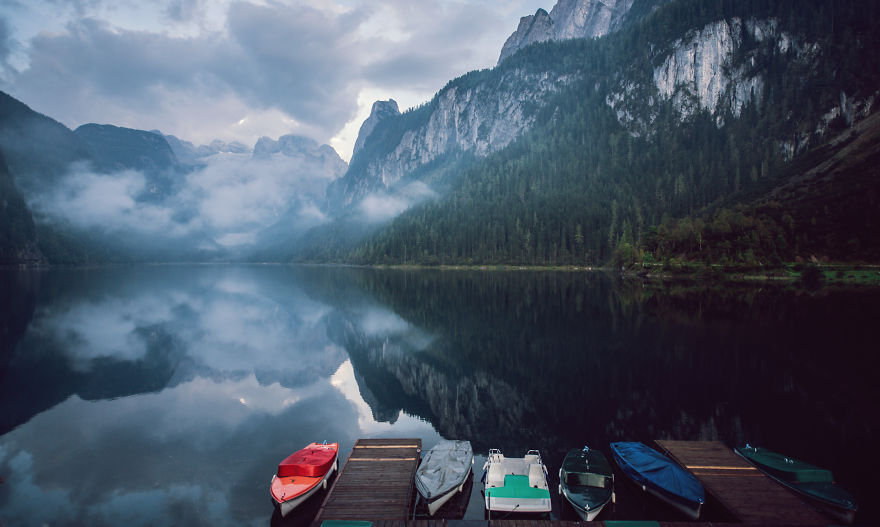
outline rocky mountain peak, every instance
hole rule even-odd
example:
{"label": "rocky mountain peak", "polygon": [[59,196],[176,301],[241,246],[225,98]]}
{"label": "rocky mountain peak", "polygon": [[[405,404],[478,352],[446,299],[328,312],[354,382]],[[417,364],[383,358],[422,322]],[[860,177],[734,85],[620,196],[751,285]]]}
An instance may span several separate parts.
{"label": "rocky mountain peak", "polygon": [[525,16],[521,18],[517,29],[505,42],[500,55],[499,62],[516,52],[518,50],[534,43],[547,41],[554,38],[554,25],[553,20],[545,9],[539,8],[534,15]]}
{"label": "rocky mountain peak", "polygon": [[214,140],[208,145],[195,146],[192,142],[181,139],[173,135],[166,135],[157,129],[150,132],[163,136],[174,153],[181,162],[193,165],[200,165],[204,163],[206,158],[222,153],[241,154],[246,154],[251,153],[251,149],[239,141],[226,142],[221,140]]}
{"label": "rocky mountain peak", "polygon": [[279,137],[277,141],[265,136],[259,139],[255,145],[253,154],[255,158],[267,157],[277,153],[281,153],[289,157],[309,155],[313,155],[318,151],[319,147],[318,143],[310,138],[290,134]]}
{"label": "rocky mountain peak", "polygon": [[551,18],[556,21],[556,39],[583,38],[591,38],[600,37],[619,29],[632,6],[634,0],[559,0],[551,12]]}
{"label": "rocky mountain peak", "polygon": [[367,137],[371,134],[377,124],[384,119],[390,116],[400,114],[397,102],[393,98],[386,101],[378,100],[373,103],[370,116],[366,119],[360,128],[353,150],[353,156],[359,152],[363,147]]}
{"label": "rocky mountain peak", "polygon": [[267,159],[278,153],[289,158],[296,158],[308,163],[323,167],[322,172],[328,174],[328,179],[336,179],[344,174],[348,165],[330,145],[320,145],[311,138],[290,134],[279,137],[277,141],[267,137],[261,137],[254,146],[253,155],[254,159]]}
{"label": "rocky mountain peak", "polygon": [[499,62],[521,49],[533,43],[551,40],[560,40],[576,38],[594,38],[603,36],[622,28],[635,0],[559,0],[549,14],[541,8],[534,15],[521,18],[518,29],[507,39],[502,49]]}

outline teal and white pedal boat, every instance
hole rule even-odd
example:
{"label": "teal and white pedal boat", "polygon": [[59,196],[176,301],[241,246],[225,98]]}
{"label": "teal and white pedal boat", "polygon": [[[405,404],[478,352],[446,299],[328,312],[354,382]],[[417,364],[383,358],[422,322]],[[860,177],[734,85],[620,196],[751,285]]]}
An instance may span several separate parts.
{"label": "teal and white pedal boat", "polygon": [[591,449],[586,446],[582,449],[572,449],[566,454],[559,472],[560,481],[559,492],[565,498],[580,517],[585,521],[593,521],[608,503],[614,499],[613,483],[614,479],[611,466],[602,452],[596,449]]}
{"label": "teal and white pedal boat", "polygon": [[538,450],[529,450],[523,458],[507,458],[497,449],[490,449],[488,459],[484,466],[484,490],[485,506],[487,511],[508,512],[542,513],[551,512],[551,501],[546,468],[542,461]]}

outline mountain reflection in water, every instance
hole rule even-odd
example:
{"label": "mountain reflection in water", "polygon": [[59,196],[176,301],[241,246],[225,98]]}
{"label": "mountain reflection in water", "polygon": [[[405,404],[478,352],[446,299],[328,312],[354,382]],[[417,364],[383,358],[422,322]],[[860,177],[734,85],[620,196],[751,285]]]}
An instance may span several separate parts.
{"label": "mountain reflection in water", "polygon": [[880,314],[880,293],[873,291],[828,291],[810,294],[780,286],[698,288],[671,284],[626,283],[593,273],[401,271],[321,267],[243,266],[162,266],[0,273],[0,323],[0,519],[13,525],[66,524],[266,524],[272,513],[266,489],[274,467],[286,454],[314,440],[338,440],[345,456],[358,436],[422,437],[427,448],[441,437],[469,439],[479,454],[491,447],[513,452],[539,447],[553,469],[568,448],[589,444],[603,448],[615,440],[720,439],[732,445],[752,441],[833,469],[838,479],[864,500],[860,520],[875,514],[868,503],[878,463],[870,453],[878,437],[873,327]]}

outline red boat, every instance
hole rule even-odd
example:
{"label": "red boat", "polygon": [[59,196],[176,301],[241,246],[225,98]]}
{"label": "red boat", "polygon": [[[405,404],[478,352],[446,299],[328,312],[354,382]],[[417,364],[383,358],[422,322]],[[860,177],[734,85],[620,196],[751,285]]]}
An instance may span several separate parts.
{"label": "red boat", "polygon": [[270,491],[274,503],[280,510],[281,516],[286,516],[320,488],[326,489],[328,480],[337,469],[338,443],[312,443],[304,448],[290,455],[279,464],[277,472],[271,480]]}

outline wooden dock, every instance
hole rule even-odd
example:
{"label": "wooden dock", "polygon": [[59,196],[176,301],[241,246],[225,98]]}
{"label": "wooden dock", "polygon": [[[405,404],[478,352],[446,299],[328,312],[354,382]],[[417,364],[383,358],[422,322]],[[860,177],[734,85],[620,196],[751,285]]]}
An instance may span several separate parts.
{"label": "wooden dock", "polygon": [[354,445],[352,452],[326,496],[314,521],[318,525],[325,520],[362,520],[366,521],[389,520],[406,520],[411,512],[414,485],[413,478],[420,459],[421,439],[359,439]]}
{"label": "wooden dock", "polygon": [[719,441],[678,441],[656,440],[657,445],[669,456],[692,472],[700,481],[711,498],[718,502],[737,521],[747,524],[776,525],[828,525],[829,521],[797,495],[761,472]]}
{"label": "wooden dock", "polygon": [[[459,520],[434,519],[427,520],[375,520],[362,527],[710,527],[722,525],[737,525],[739,524],[683,522],[621,520],[617,521],[595,521],[591,522],[550,520]],[[761,527],[796,527],[786,523],[772,523]],[[343,525],[338,527],[360,527],[349,525]],[[337,527],[327,523],[324,527]],[[321,523],[315,523],[314,526],[321,527]]]}

